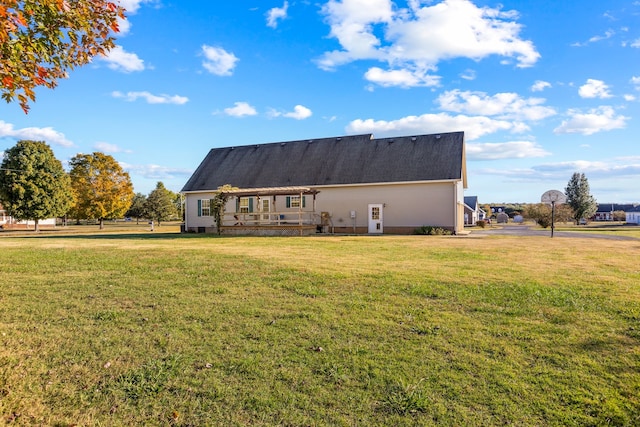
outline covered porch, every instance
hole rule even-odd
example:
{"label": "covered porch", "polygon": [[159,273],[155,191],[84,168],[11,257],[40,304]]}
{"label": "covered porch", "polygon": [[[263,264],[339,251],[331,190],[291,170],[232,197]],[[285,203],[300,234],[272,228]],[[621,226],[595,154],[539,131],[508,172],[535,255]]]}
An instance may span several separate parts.
{"label": "covered porch", "polygon": [[[316,195],[320,192],[312,187],[277,187],[230,190],[224,193],[230,197],[222,217],[221,234],[232,235],[267,235],[271,236],[286,235],[306,235],[315,234],[322,223],[322,216],[316,213]],[[236,206],[232,211],[229,206]]]}

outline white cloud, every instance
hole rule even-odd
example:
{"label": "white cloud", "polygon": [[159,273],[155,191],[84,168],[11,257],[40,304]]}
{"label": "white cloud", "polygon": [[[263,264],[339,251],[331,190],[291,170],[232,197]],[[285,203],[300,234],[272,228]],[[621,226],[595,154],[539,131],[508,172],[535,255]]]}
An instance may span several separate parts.
{"label": "white cloud", "polygon": [[540,120],[555,115],[556,111],[552,108],[541,105],[545,102],[545,99],[539,98],[531,98],[525,99],[514,93],[500,93],[490,96],[483,92],[473,92],[467,91],[454,90],[445,92],[436,99],[441,109],[454,112],[480,115],[495,116],[501,119],[530,120]]}
{"label": "white cloud", "polygon": [[249,104],[245,102],[235,102],[234,107],[229,107],[224,109],[225,113],[230,116],[237,117],[253,116],[257,114],[257,112],[254,107]]}
{"label": "white cloud", "polygon": [[[135,14],[143,3],[150,3],[156,0],[119,0],[118,2],[121,6],[125,8],[125,16],[128,17]],[[121,37],[126,35],[130,32],[131,24],[128,19],[124,19],[118,18],[118,25],[119,29],[118,36]]]}
{"label": "white cloud", "polygon": [[389,121],[384,120],[362,119],[353,120],[346,128],[347,133],[355,134],[364,133],[373,133],[377,136],[389,136],[405,134],[424,134],[459,131],[465,131],[465,139],[469,141],[477,139],[482,136],[500,131],[510,131],[516,133],[528,131],[529,127],[522,123],[500,120],[495,120],[487,117],[458,115],[454,116],[444,113],[437,114],[424,114],[420,116],[409,116]]}
{"label": "white cloud", "polygon": [[609,87],[603,81],[594,79],[588,79],[586,83],[579,88],[579,95],[583,98],[598,98],[603,99],[613,97],[609,92]]}
{"label": "white cloud", "polygon": [[[330,36],[337,39],[343,49],[325,53],[318,61],[319,68],[331,70],[343,64],[358,60],[376,60],[388,63],[391,71],[408,70],[409,74],[425,76],[429,71],[434,71],[439,61],[460,57],[480,60],[491,55],[514,58],[518,67],[532,66],[540,56],[532,43],[518,37],[522,26],[516,22],[517,14],[513,12],[504,12],[499,8],[478,7],[468,0],[444,0],[431,6],[422,6],[423,1],[417,0],[409,1],[409,8],[396,8],[391,0],[329,0],[322,9],[331,28]],[[402,87],[412,80],[397,79]],[[389,85],[395,80],[386,78],[379,80]],[[418,79],[417,84],[424,84],[423,80]]]}
{"label": "white cloud", "polygon": [[636,86],[636,90],[640,90],[640,76],[635,76],[630,79],[630,81],[631,83]]}
{"label": "white cloud", "polygon": [[140,98],[144,99],[147,103],[152,104],[174,104],[181,105],[186,103],[190,100],[186,97],[177,95],[168,95],[164,94],[156,95],[150,93],[146,91],[132,92],[123,93],[118,91],[114,91],[111,95],[115,98],[122,98],[127,101],[131,102],[135,101]]}
{"label": "white cloud", "polygon": [[538,80],[534,82],[534,83],[531,87],[531,91],[534,92],[542,91],[547,88],[551,88],[551,84],[548,82],[540,80]]}
{"label": "white cloud", "polygon": [[127,52],[120,46],[116,46],[105,56],[100,59],[106,62],[108,67],[114,70],[127,73],[137,71],[143,71],[145,68],[144,61],[139,58],[136,54]]}
{"label": "white cloud", "polygon": [[293,112],[284,113],[283,116],[285,117],[292,118],[298,120],[302,120],[308,118],[312,116],[312,111],[308,108],[301,105],[296,105]]}
{"label": "white cloud", "polygon": [[119,0],[119,4],[126,9],[126,14],[135,14],[143,3],[151,3],[155,1],[156,0]]}
{"label": "white cloud", "polygon": [[205,45],[202,46],[202,52],[206,58],[203,62],[203,67],[208,71],[213,74],[221,76],[230,76],[237,63],[240,60],[232,53],[228,52],[222,48]]}
{"label": "white cloud", "polygon": [[17,140],[28,140],[43,141],[49,144],[53,144],[65,147],[72,147],[74,144],[66,138],[64,134],[55,130],[51,127],[38,128],[34,127],[30,127],[18,129],[14,129],[13,125],[0,120],[0,138],[11,138]]}
{"label": "white cloud", "polygon": [[572,109],[567,112],[569,119],[562,122],[560,126],[553,130],[555,134],[578,133],[584,135],[591,135],[598,132],[618,129],[622,129],[626,126],[626,122],[629,118],[621,115],[617,115],[614,109],[609,106],[602,106],[595,109],[591,109],[586,114],[578,110]]}
{"label": "white cloud", "polygon": [[468,160],[492,160],[515,159],[550,156],[552,154],[547,151],[536,143],[529,141],[511,141],[502,143],[472,143],[466,144],[466,155]]}
{"label": "white cloud", "polygon": [[270,110],[268,114],[271,118],[279,117],[283,117],[292,118],[298,120],[303,120],[312,116],[312,111],[306,107],[297,104],[292,112],[281,112],[274,109]]}
{"label": "white cloud", "polygon": [[640,38],[639,38],[635,40],[629,45],[632,47],[636,48],[640,48]]}
{"label": "white cloud", "polygon": [[406,88],[418,86],[438,86],[440,81],[440,76],[427,75],[424,71],[413,71],[408,69],[396,70],[390,70],[386,71],[378,67],[371,67],[365,74],[365,79],[384,87],[396,86]]}
{"label": "white cloud", "polygon": [[583,172],[591,177],[596,176],[610,178],[614,177],[640,175],[640,160],[636,157],[628,157],[626,158],[621,158],[607,159],[598,161],[578,160],[540,165],[534,167],[535,170],[546,173],[552,173],[559,172],[563,173],[579,171]]}
{"label": "white cloud", "polygon": [[594,43],[599,41],[608,39],[612,37],[616,33],[612,30],[607,30],[604,35],[600,35],[594,36],[589,39],[589,43]]}
{"label": "white cloud", "polygon": [[124,152],[129,153],[132,151],[130,150],[125,150],[114,144],[112,144],[104,142],[98,142],[94,144],[94,148],[99,151],[105,153],[117,153]]}
{"label": "white cloud", "polygon": [[471,81],[476,79],[476,71],[471,69],[467,69],[467,70],[460,74],[460,76],[462,79]]}
{"label": "white cloud", "polygon": [[269,10],[266,15],[267,19],[267,26],[273,28],[277,28],[278,22],[280,20],[284,20],[287,16],[288,3],[286,0],[281,8],[275,7]]}
{"label": "white cloud", "polygon": [[190,169],[175,168],[151,164],[147,165],[134,165],[122,162],[118,162],[124,170],[132,174],[138,175],[148,179],[163,180],[171,179],[177,177],[190,176],[194,171]]}
{"label": "white cloud", "polygon": [[129,20],[127,19],[117,18],[117,24],[119,30],[117,34],[119,38],[125,36],[130,33],[131,28],[131,24]]}
{"label": "white cloud", "polygon": [[631,102],[636,100],[636,96],[632,94],[627,94],[623,95],[623,97],[626,101]]}

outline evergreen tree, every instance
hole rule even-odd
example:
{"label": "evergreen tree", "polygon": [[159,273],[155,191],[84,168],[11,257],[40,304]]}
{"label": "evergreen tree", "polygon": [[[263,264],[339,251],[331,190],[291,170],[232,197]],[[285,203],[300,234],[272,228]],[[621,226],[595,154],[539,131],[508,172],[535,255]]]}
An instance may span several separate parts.
{"label": "evergreen tree", "polygon": [[147,217],[152,220],[157,222],[159,226],[162,221],[166,221],[178,215],[174,202],[175,198],[175,193],[167,189],[162,182],[158,182],[156,187],[149,195],[145,203],[145,212]]}
{"label": "evergreen tree", "polygon": [[35,231],[39,231],[39,220],[62,216],[66,213],[73,201],[69,177],[64,170],[60,161],[56,159],[51,149],[45,142],[33,141],[19,141],[15,146],[6,151],[0,169],[0,202],[11,216],[19,220],[33,220],[35,224]]}
{"label": "evergreen tree", "polygon": [[147,198],[144,194],[140,193],[136,193],[134,197],[131,205],[129,209],[124,216],[136,218],[136,223],[139,224],[139,219],[145,217],[146,214],[145,209],[145,205]]}
{"label": "evergreen tree", "polygon": [[565,189],[565,193],[567,197],[567,204],[573,209],[573,218],[578,225],[581,219],[589,219],[597,212],[597,203],[595,199],[590,193],[589,183],[584,173],[579,173],[575,172],[572,176]]}
{"label": "evergreen tree", "polygon": [[124,171],[113,157],[99,152],[91,154],[79,154],[70,160],[71,169],[70,174],[72,187],[76,201],[71,211],[71,215],[78,219],[99,219],[100,229],[104,229],[104,219],[115,218],[120,218],[129,210],[134,197],[133,187],[128,173]]}

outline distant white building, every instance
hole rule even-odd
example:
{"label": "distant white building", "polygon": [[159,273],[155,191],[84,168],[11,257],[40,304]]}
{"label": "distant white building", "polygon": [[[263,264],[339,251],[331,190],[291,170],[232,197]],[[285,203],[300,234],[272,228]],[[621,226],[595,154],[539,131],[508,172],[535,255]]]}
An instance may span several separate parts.
{"label": "distant white building", "polygon": [[[4,227],[7,225],[16,225],[22,228],[26,228],[35,227],[35,222],[32,220],[26,220],[20,221],[13,219],[3,207],[4,206],[0,205],[0,227]],[[39,225],[42,226],[56,226],[56,218],[45,219],[39,220]]]}
{"label": "distant white building", "polygon": [[637,205],[632,208],[625,211],[626,221],[626,223],[633,224],[640,224],[640,205]]}

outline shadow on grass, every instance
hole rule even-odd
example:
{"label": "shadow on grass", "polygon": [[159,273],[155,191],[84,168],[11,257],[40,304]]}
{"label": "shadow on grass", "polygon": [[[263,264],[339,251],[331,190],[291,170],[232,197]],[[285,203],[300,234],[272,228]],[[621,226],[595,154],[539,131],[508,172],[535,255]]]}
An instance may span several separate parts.
{"label": "shadow on grass", "polygon": [[216,234],[206,233],[155,232],[136,232],[130,233],[124,232],[120,233],[114,232],[101,233],[99,232],[93,233],[89,232],[85,233],[64,233],[58,234],[55,232],[34,232],[36,231],[26,232],[23,231],[19,233],[7,232],[0,232],[0,237],[25,238],[47,239],[51,238],[60,239],[86,239],[109,240],[155,240],[159,239],[170,240],[182,239],[223,238],[235,237],[233,236],[220,236]]}

